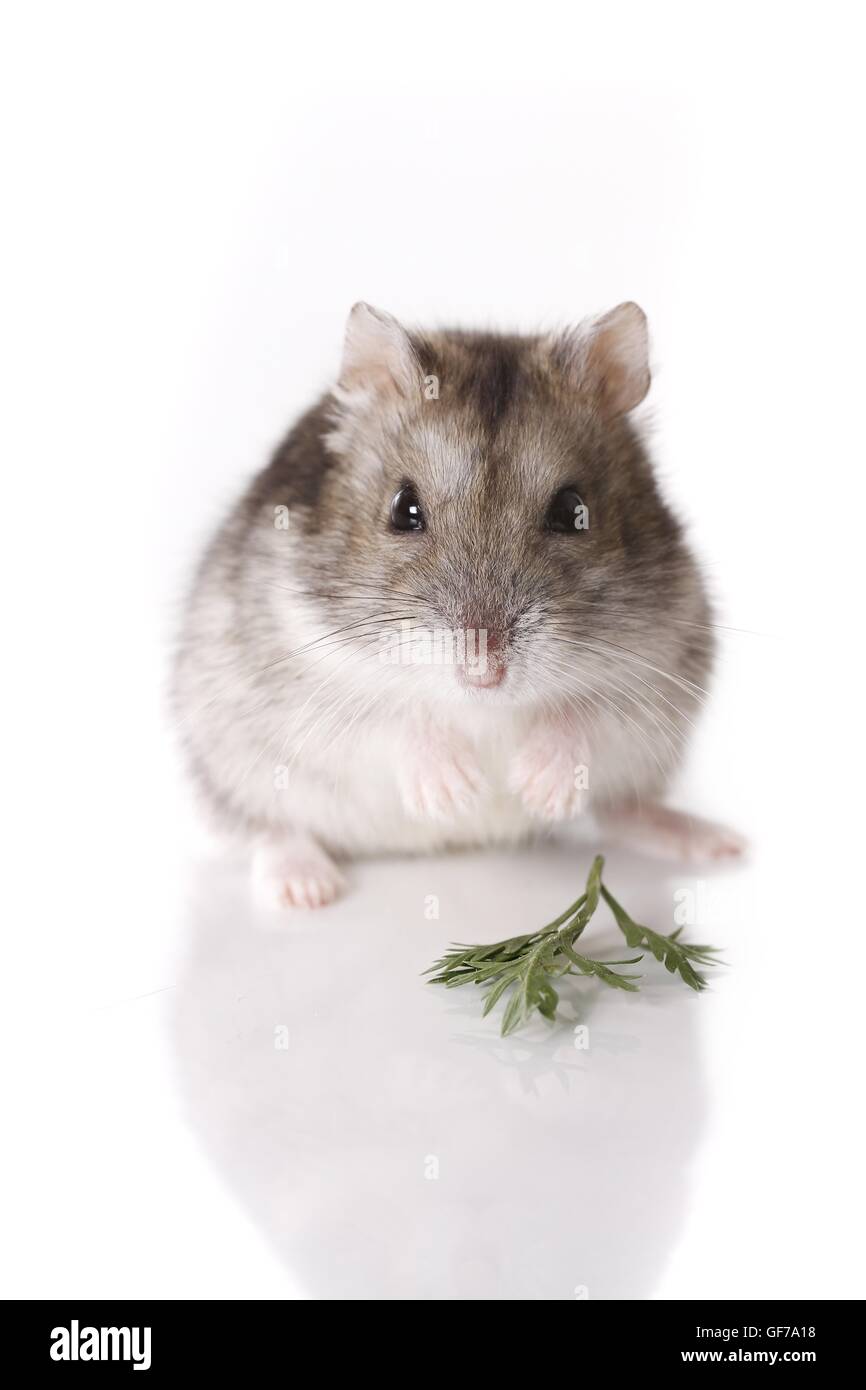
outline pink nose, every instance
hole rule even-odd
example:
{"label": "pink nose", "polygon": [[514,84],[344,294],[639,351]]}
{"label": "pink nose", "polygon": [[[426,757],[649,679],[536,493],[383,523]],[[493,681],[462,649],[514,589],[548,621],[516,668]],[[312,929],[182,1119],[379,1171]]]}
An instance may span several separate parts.
{"label": "pink nose", "polygon": [[505,643],[500,633],[481,627],[468,629],[465,650],[465,660],[457,669],[458,678],[465,687],[477,689],[489,689],[499,686],[505,678],[507,668]]}
{"label": "pink nose", "polygon": [[483,689],[490,689],[498,686],[503,682],[506,672],[505,662],[492,662],[489,658],[485,670],[468,667],[459,668],[459,677],[464,685],[470,688]]}

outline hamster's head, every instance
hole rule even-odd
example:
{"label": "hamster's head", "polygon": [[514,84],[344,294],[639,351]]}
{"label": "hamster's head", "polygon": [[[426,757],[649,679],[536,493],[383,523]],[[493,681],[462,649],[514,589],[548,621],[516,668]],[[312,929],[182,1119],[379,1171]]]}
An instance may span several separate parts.
{"label": "hamster's head", "polygon": [[410,700],[416,693],[432,700],[552,705],[646,678],[637,661],[672,670],[683,643],[694,643],[706,613],[702,585],[677,523],[659,493],[646,452],[628,415],[645,397],[650,382],[646,321],[637,305],[628,303],[560,334],[523,336],[451,331],[426,335],[405,330],[393,317],[360,303],[350,312],[340,379],[328,401],[324,463],[310,504],[299,507],[297,575],[303,575],[324,626],[342,629],[370,674],[387,667],[388,679]]}

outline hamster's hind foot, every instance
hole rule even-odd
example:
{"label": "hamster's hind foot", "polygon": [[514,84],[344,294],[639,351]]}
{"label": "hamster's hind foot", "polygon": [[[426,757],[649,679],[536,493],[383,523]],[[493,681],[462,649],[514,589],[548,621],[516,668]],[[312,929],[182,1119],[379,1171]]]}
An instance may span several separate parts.
{"label": "hamster's hind foot", "polygon": [[742,856],[747,848],[747,840],[728,827],[652,802],[632,803],[596,812],[600,828],[618,842],[658,858],[687,863],[733,860]]}
{"label": "hamster's hind foot", "polygon": [[344,889],[345,882],[337,866],[320,846],[309,836],[296,834],[281,841],[260,845],[254,853],[252,869],[253,894],[258,905],[268,910],[303,909],[307,910],[323,907],[334,901]]}

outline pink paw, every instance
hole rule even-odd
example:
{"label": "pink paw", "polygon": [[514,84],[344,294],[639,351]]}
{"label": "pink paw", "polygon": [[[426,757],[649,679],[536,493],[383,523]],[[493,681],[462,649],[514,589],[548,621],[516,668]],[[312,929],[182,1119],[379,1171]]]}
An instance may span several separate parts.
{"label": "pink paw", "polygon": [[572,740],[555,731],[537,733],[515,756],[509,770],[509,786],[521,799],[527,810],[534,816],[549,821],[561,821],[571,819],[580,814],[584,808],[587,796],[587,766]]}
{"label": "pink paw", "polygon": [[414,749],[409,763],[401,768],[398,776],[401,799],[408,815],[419,820],[449,821],[468,813],[476,803],[484,787],[484,778],[474,757],[465,746],[431,743]]}
{"label": "pink paw", "polygon": [[345,886],[343,878],[336,865],[314,841],[305,838],[292,841],[278,847],[265,846],[256,852],[253,863],[253,893],[258,904],[268,910],[292,908],[309,910],[326,906],[337,898]]}
{"label": "pink paw", "polygon": [[635,807],[603,813],[599,818],[602,825],[623,842],[656,857],[686,863],[722,861],[741,857],[749,846],[745,838],[723,825],[652,803],[639,809]]}
{"label": "pink paw", "polygon": [[660,851],[667,857],[676,857],[689,862],[705,862],[740,858],[747,850],[747,841],[735,831],[723,825],[703,820],[695,819],[689,824],[660,836]]}

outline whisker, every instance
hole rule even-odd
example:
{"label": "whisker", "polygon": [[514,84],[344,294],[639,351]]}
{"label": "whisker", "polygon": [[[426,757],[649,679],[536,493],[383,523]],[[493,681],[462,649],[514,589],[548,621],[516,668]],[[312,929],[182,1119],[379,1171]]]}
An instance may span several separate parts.
{"label": "whisker", "polygon": [[[632,649],[610,641],[595,634],[578,634],[582,641],[572,641],[571,645],[580,646],[587,641],[594,642],[599,642],[621,653],[645,666],[656,674],[665,678],[678,685],[689,693],[697,700],[709,696],[709,692],[703,687],[685,677],[658,667],[654,665]],[[567,638],[560,638],[556,639],[568,642]]]}
{"label": "whisker", "polygon": [[369,614],[350,623],[346,623],[299,646],[264,666],[252,668],[240,674],[234,672],[220,683],[217,693],[188,712],[179,719],[172,721],[172,727],[178,731],[189,721],[246,682],[302,654],[328,644],[329,640],[343,633],[372,622],[392,623],[412,619],[414,614],[405,614],[396,615],[386,613],[382,614]]}
{"label": "whisker", "polygon": [[[666,704],[693,728],[696,727],[692,719],[677,705],[666,696],[656,685],[640,676],[632,670],[629,674],[643,685]],[[590,651],[605,657],[607,653],[598,653],[598,649],[586,643],[574,643],[568,640],[553,635],[551,640],[569,645],[578,645],[581,651]],[[608,667],[601,667],[602,671],[608,671]],[[619,674],[625,674],[621,670]]]}

